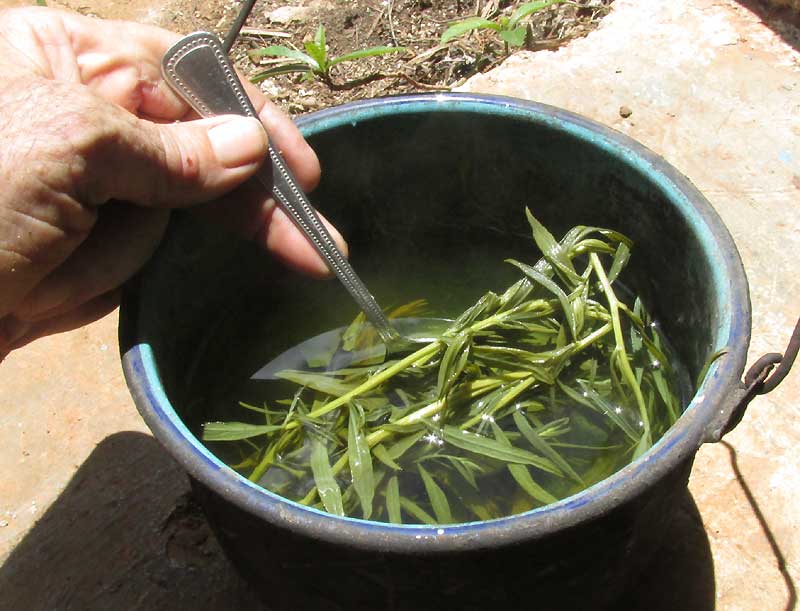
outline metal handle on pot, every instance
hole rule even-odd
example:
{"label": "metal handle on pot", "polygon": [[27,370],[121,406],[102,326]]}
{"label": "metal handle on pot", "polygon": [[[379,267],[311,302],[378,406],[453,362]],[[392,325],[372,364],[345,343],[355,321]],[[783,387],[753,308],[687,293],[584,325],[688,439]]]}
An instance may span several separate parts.
{"label": "metal handle on pot", "polygon": [[718,417],[709,428],[706,437],[707,442],[716,442],[738,425],[742,418],[750,402],[758,395],[769,393],[779,385],[790,371],[800,350],[800,319],[798,319],[790,340],[784,353],[769,353],[759,358],[748,370],[742,383],[732,391]]}
{"label": "metal handle on pot", "polygon": [[[224,114],[236,114],[258,118],[257,114],[223,48],[216,36],[207,32],[196,32],[185,37],[167,51],[162,61],[162,71],[165,79],[203,118]],[[393,340],[397,335],[386,318],[381,308],[339,249],[297,182],[280,153],[270,141],[269,150],[270,165],[264,164],[257,174],[258,179],[305,235],[348,291],[385,341]]]}

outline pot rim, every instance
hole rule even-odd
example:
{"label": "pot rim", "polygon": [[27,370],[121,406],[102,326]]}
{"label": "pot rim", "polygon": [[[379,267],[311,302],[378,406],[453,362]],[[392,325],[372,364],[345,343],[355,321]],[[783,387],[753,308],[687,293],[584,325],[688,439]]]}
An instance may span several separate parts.
{"label": "pot rim", "polygon": [[748,287],[744,269],[733,239],[712,206],[690,181],[666,161],[630,137],[577,114],[544,104],[496,95],[462,93],[408,95],[359,101],[315,112],[296,121],[306,137],[337,127],[396,114],[428,112],[470,112],[531,120],[565,132],[612,155],[648,177],[687,220],[696,233],[705,255],[712,261],[715,296],[723,319],[716,331],[716,350],[724,347],[729,351],[712,365],[707,377],[676,424],[643,456],[606,479],[568,498],[527,512],[493,520],[440,526],[396,525],[348,517],[341,518],[295,503],[257,486],[222,463],[186,428],[167,398],[150,345],[138,339],[139,320],[136,291],[127,291],[121,307],[119,332],[124,374],[138,410],[158,440],[192,477],[228,501],[275,526],[308,537],[334,544],[381,552],[434,554],[499,547],[539,538],[596,518],[641,494],[685,460],[690,459],[707,439],[709,425],[720,413],[730,394],[740,385],[750,339],[751,317]]}

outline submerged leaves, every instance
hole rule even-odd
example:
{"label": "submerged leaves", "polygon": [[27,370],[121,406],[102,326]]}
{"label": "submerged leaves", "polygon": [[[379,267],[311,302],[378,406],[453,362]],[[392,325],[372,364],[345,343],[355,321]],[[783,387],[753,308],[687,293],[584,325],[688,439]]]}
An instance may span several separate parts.
{"label": "submerged leaves", "polygon": [[[236,463],[252,480],[275,484],[275,491],[332,513],[387,521],[431,524],[490,519],[552,503],[608,476],[647,450],[679,416],[682,408],[668,346],[637,297],[630,306],[618,297],[615,284],[630,259],[631,241],[613,230],[578,225],[559,241],[526,209],[534,241],[544,256],[534,264],[510,259],[522,275],[500,295],[489,292],[459,316],[445,332],[413,353],[384,362],[356,363],[345,369],[324,372],[284,371],[279,377],[298,386],[293,399],[272,407],[248,408],[265,423],[208,423],[203,440],[240,442],[242,457]],[[345,331],[338,351],[360,351],[380,341],[361,315]],[[415,315],[426,303],[420,300],[390,312],[390,316]],[[320,355],[313,363],[330,367],[330,355]]]}

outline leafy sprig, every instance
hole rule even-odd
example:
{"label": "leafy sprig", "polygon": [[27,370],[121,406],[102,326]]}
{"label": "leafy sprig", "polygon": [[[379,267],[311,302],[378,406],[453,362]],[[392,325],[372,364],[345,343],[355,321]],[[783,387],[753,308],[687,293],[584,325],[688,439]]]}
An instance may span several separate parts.
{"label": "leafy sprig", "polygon": [[273,57],[279,60],[277,64],[255,74],[251,80],[256,83],[275,76],[295,73],[302,74],[305,80],[319,79],[333,89],[349,89],[387,76],[380,73],[374,73],[344,84],[335,83],[331,71],[338,64],[389,54],[406,52],[405,47],[383,46],[371,47],[336,56],[331,56],[327,43],[324,25],[319,25],[313,40],[304,42],[305,52],[281,45],[274,45],[253,50],[249,54],[252,60],[264,57]]}
{"label": "leafy sprig", "polygon": [[[668,346],[638,298],[624,300],[616,282],[629,260],[632,243],[613,230],[581,226],[573,228],[559,241],[526,210],[534,241],[543,256],[534,265],[510,259],[521,275],[502,295],[489,292],[464,312],[440,336],[411,353],[380,362],[352,363],[340,370],[283,371],[279,376],[297,385],[293,398],[275,406],[245,406],[260,422],[206,423],[203,438],[209,442],[247,443],[239,469],[251,479],[280,494],[331,513],[394,522],[448,523],[496,518],[556,501],[599,481],[647,451],[680,414],[676,376]],[[352,350],[374,340],[372,328],[359,322],[345,331],[341,350]]]}
{"label": "leafy sprig", "polygon": [[471,32],[479,30],[494,30],[503,42],[506,55],[510,53],[510,47],[521,47],[525,45],[527,40],[531,38],[530,26],[523,21],[533,14],[565,1],[566,0],[538,0],[531,2],[527,2],[519,5],[510,16],[501,15],[493,19],[489,19],[479,16],[473,16],[455,23],[447,28],[441,37],[441,44],[446,44]]}

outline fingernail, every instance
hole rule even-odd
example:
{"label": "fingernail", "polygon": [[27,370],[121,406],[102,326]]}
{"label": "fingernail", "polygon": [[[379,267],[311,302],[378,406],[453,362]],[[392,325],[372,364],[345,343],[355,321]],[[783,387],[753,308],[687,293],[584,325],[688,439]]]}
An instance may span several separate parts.
{"label": "fingernail", "polygon": [[257,119],[249,117],[231,117],[223,123],[214,126],[208,130],[208,137],[215,155],[220,164],[227,168],[233,168],[260,162],[265,156],[267,152],[267,140],[265,131]]}

